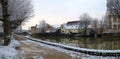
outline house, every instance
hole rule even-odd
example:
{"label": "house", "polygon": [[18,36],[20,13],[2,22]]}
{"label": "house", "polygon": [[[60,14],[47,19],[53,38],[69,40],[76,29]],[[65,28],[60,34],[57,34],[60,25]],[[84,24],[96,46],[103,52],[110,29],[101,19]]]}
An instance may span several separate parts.
{"label": "house", "polygon": [[54,33],[58,30],[57,29],[51,26],[49,28],[48,26],[45,32],[46,33]]}
{"label": "house", "polygon": [[32,34],[39,33],[39,28],[36,27],[38,26],[32,26],[31,28],[31,32]]}
{"label": "house", "polygon": [[[85,27],[85,21],[72,21],[68,22],[66,24],[62,24],[61,27],[61,33],[66,34],[77,34],[79,33],[83,34]],[[91,28],[91,27],[90,23],[87,28]],[[90,30],[87,30],[88,33]]]}
{"label": "house", "polygon": [[32,26],[31,28],[31,32],[32,34],[37,33],[41,34],[46,33],[52,33],[56,32],[56,28],[52,27],[52,26],[48,24],[44,27],[39,27],[36,25],[37,26]]}

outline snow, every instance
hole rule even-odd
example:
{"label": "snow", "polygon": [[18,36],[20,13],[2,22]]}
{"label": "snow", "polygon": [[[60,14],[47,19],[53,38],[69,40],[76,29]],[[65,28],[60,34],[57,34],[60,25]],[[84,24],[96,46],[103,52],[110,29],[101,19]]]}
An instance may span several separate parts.
{"label": "snow", "polygon": [[33,56],[34,59],[45,59],[43,57],[39,56]]}
{"label": "snow", "polygon": [[14,48],[7,46],[1,46],[0,49],[0,59],[18,59],[17,52]]}
{"label": "snow", "polygon": [[79,27],[79,25],[67,25],[65,24],[63,25],[65,29],[78,29]]}
{"label": "snow", "polygon": [[16,40],[11,40],[11,43],[7,46],[13,47],[14,48],[19,46],[20,44],[20,42]]}
{"label": "snow", "polygon": [[16,47],[20,46],[20,42],[16,40],[15,39],[12,35],[10,39],[11,39],[11,40],[10,44],[7,46],[15,48]]}
{"label": "snow", "polygon": [[16,47],[20,45],[20,44],[17,40],[16,41],[13,37],[9,45],[7,46],[0,46],[0,59],[19,59],[19,56],[15,48]]}
{"label": "snow", "polygon": [[[64,28],[67,29],[84,29],[85,25],[81,23],[82,24],[75,23],[77,24],[73,24],[67,25],[69,24],[63,24]],[[88,24],[88,28],[92,28],[92,25]]]}

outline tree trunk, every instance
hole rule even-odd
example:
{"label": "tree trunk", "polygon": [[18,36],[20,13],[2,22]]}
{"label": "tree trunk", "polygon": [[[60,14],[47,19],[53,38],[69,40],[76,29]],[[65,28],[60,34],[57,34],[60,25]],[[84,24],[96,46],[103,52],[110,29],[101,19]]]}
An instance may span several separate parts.
{"label": "tree trunk", "polygon": [[11,34],[10,30],[10,26],[11,28],[10,24],[8,11],[8,0],[0,0],[1,1],[2,11],[3,17],[2,15],[3,21],[4,33],[4,45],[8,45],[10,41],[10,32]]}
{"label": "tree trunk", "polygon": [[7,22],[4,22],[3,27],[4,25],[4,35],[5,33],[4,38],[4,45],[8,45],[10,41],[11,30],[10,29],[10,25],[9,21],[5,21]]}

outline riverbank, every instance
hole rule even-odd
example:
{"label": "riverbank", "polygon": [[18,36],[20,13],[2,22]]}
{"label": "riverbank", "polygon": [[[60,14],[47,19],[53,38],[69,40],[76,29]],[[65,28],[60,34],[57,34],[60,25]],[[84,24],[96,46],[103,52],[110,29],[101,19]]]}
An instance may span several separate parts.
{"label": "riverbank", "polygon": [[[35,59],[36,58],[36,59],[43,58],[43,59],[47,59],[46,57],[50,57],[48,59],[52,58],[51,59],[54,59],[55,58],[55,59],[59,59],[60,58],[61,59],[62,58],[62,59],[81,59],[81,58],[84,58],[84,59],[111,59],[112,58],[112,59],[119,59],[119,57],[117,56],[116,57],[114,56],[113,58],[112,56],[94,56],[94,55],[88,55],[89,54],[79,53],[79,52],[73,52],[73,51],[70,51],[65,49],[59,48],[59,46],[58,47],[56,46],[56,47],[53,47],[53,46],[46,44],[47,42],[46,43],[42,43],[42,42],[36,42],[36,41],[29,40],[26,38],[27,39],[21,40],[21,37],[23,37],[23,36],[20,36],[20,39],[16,38],[21,41],[23,46],[21,47],[21,49],[19,48],[19,51],[20,51],[21,55],[23,55],[24,56],[24,59],[27,59],[27,58],[30,59],[31,58],[31,59]],[[112,52],[112,51],[106,51],[104,52],[104,51],[101,51],[101,52],[105,53],[105,52]],[[40,53],[37,53],[38,51],[41,51],[42,50],[42,53],[41,52]],[[49,53],[48,52],[46,53],[47,50],[50,51]],[[34,44],[35,44],[35,46],[37,46],[37,47],[34,47]],[[55,44],[55,45],[60,45],[60,44]],[[42,47],[38,49],[37,47]],[[85,49],[85,51],[90,51]],[[34,39],[39,41],[38,39]],[[96,50],[94,50],[100,52],[100,51]],[[51,43],[51,44],[54,44],[54,43]],[[25,46],[25,45],[28,45],[28,46]],[[32,57],[29,57],[29,56],[32,56]],[[24,45],[24,43],[26,44]],[[35,52],[36,50],[37,52]],[[49,54],[50,56],[48,56]],[[58,56],[56,57],[56,55]],[[73,49],[72,47],[71,48]],[[59,57],[59,58],[56,58]],[[26,54],[26,53],[28,53]],[[46,55],[47,54],[47,56]],[[32,38],[31,38],[32,39]],[[41,40],[40,40],[41,41]],[[24,48],[23,48],[24,47]],[[68,47],[69,48],[69,47]],[[81,48],[80,48],[81,49]],[[90,50],[91,51],[91,50]],[[54,53],[55,52],[55,53]],[[52,53],[52,54],[51,54]],[[63,58],[62,58],[63,57]]]}
{"label": "riverbank", "polygon": [[73,34],[68,34],[56,33],[33,33],[35,34],[31,34],[31,36],[35,36],[48,37],[55,37],[53,36],[60,37],[92,37],[90,38],[95,37],[99,38],[106,37],[120,37],[120,33],[108,33],[96,34],[97,35],[93,34],[89,35],[79,34],[71,33]]}
{"label": "riverbank", "polygon": [[74,47],[61,44],[50,42],[45,41],[33,38],[28,37],[24,37],[26,38],[33,41],[41,43],[52,46],[61,48],[72,51],[76,52],[81,53],[92,55],[99,56],[108,56],[119,57],[120,55],[120,50],[98,50],[94,49],[80,48]]}
{"label": "riverbank", "polygon": [[[72,59],[72,56],[69,55],[65,53],[58,51],[54,49],[47,48],[36,43],[29,40],[24,39],[23,37],[17,37],[19,36],[15,37],[21,44],[17,50],[22,56],[24,59],[40,59],[38,58],[43,59]],[[79,58],[74,58],[77,59]]]}

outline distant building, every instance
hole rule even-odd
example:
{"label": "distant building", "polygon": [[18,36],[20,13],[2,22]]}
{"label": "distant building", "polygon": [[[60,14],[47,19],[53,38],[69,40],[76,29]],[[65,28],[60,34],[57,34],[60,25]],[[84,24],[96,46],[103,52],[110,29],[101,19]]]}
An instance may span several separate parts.
{"label": "distant building", "polygon": [[37,26],[32,26],[31,28],[31,32],[32,34],[37,33],[53,33],[57,31],[57,29],[48,24],[47,24],[45,28],[41,28],[36,25]]}
{"label": "distant building", "polygon": [[31,28],[31,32],[32,34],[37,33],[39,33],[39,28],[36,27],[38,26],[32,26]]}
{"label": "distant building", "polygon": [[51,26],[46,28],[48,29],[44,32],[47,33],[54,33],[58,30],[57,29]]}
{"label": "distant building", "polygon": [[115,15],[111,15],[109,12],[106,16],[107,16],[106,20],[105,24],[106,22],[106,31],[108,31],[114,33],[120,32],[120,19],[118,19]]}
{"label": "distant building", "polygon": [[[84,31],[85,25],[84,21],[71,21],[69,22],[65,23],[67,24],[62,24],[61,27],[61,33],[68,34],[75,33],[73,34],[82,33]],[[88,28],[91,28],[91,25],[89,23]]]}

